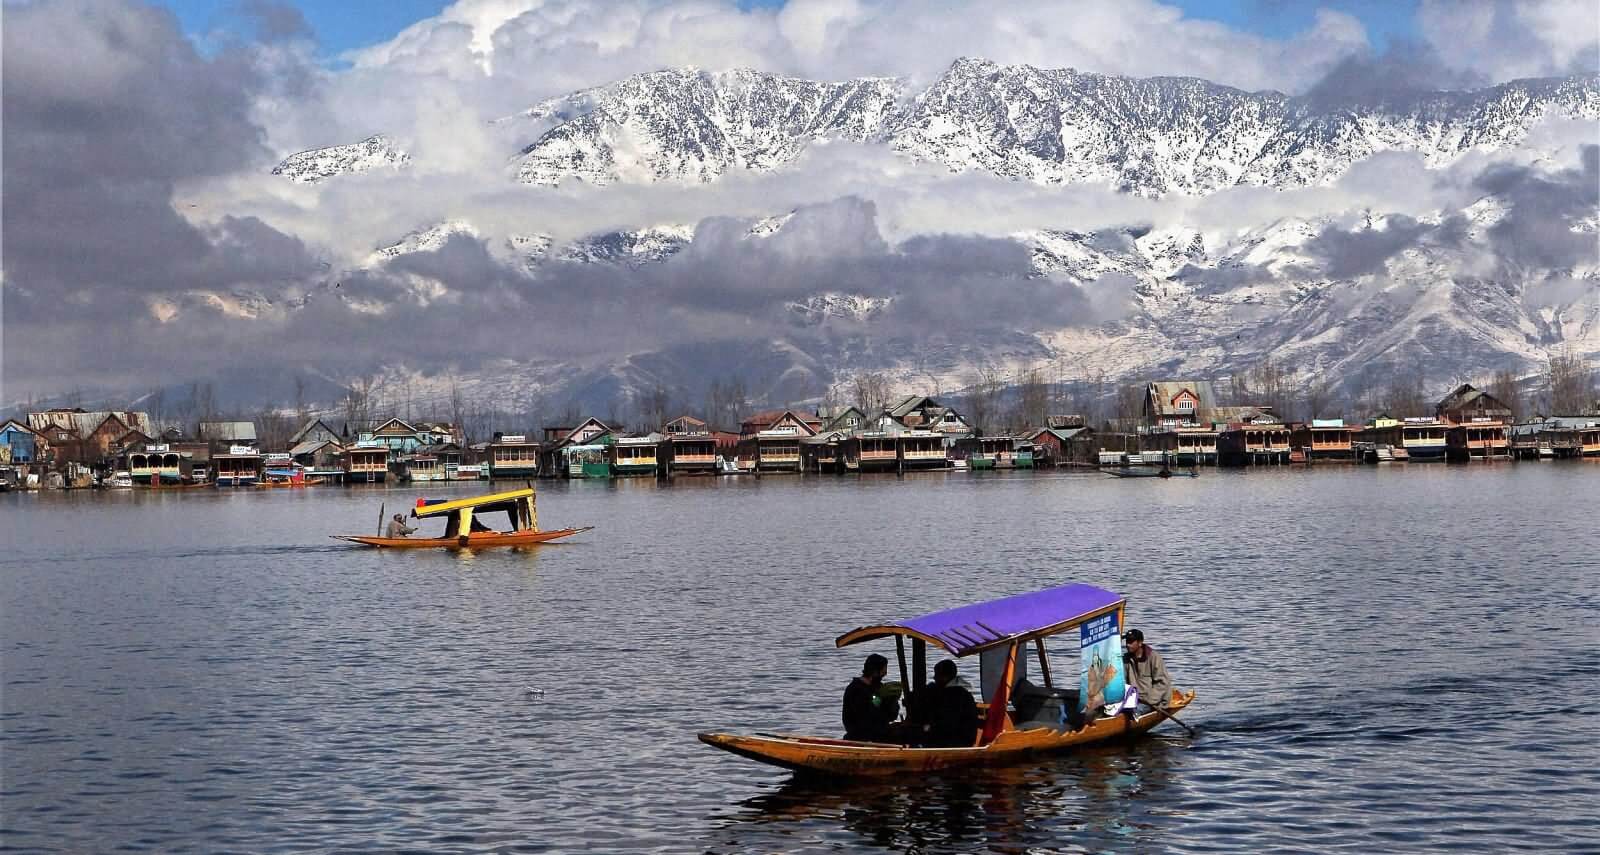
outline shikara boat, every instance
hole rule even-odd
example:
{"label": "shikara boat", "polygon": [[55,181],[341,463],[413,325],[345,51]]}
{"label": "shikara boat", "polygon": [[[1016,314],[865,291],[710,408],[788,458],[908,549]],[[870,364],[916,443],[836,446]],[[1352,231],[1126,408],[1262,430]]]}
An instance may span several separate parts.
{"label": "shikara boat", "polygon": [[[1084,584],[1068,585],[940,612],[897,623],[866,626],[840,635],[836,647],[894,637],[902,684],[910,688],[914,704],[917,690],[926,684],[926,649],[929,644],[957,657],[980,656],[986,702],[978,704],[983,723],[973,746],[934,748],[801,735],[700,733],[701,742],[746,758],[800,772],[842,776],[874,776],[935,771],[970,766],[1012,764],[1032,757],[1144,734],[1170,716],[1152,710],[1135,715],[1102,715],[1102,701],[1124,699],[1120,631],[1126,600],[1115,593]],[[1084,666],[1076,672],[1074,690],[1054,684],[1044,639],[1066,633],[1074,640]],[[1196,694],[1174,690],[1165,711],[1173,714],[1189,706]],[[1042,688],[1025,680],[1030,641],[1040,669]],[[905,641],[911,639],[913,665],[908,673]],[[1090,662],[1101,674],[1090,686]],[[1106,676],[1106,667],[1115,670],[1115,677]]]}
{"label": "shikara boat", "polygon": [[[439,537],[407,537],[395,538],[380,536],[334,535],[338,539],[378,548],[419,549],[424,548],[469,549],[530,546],[567,537],[593,528],[588,527],[541,531],[538,527],[534,488],[521,489],[452,501],[419,499],[410,515],[415,518],[445,517],[446,533]],[[500,531],[487,528],[478,518],[492,513],[506,513],[510,520],[510,530]],[[380,511],[380,530],[385,522]]]}
{"label": "shikara boat", "polygon": [[1165,469],[1157,469],[1150,467],[1124,467],[1104,469],[1107,474],[1123,478],[1147,477],[1160,478],[1183,477],[1198,477],[1198,472],[1191,470]]}

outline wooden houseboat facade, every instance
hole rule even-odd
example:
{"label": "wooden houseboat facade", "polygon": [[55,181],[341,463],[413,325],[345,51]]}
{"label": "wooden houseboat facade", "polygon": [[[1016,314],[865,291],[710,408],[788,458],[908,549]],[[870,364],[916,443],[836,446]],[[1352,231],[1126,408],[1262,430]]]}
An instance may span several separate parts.
{"label": "wooden houseboat facade", "polygon": [[1290,462],[1289,428],[1281,424],[1245,424],[1233,423],[1218,433],[1218,457],[1220,465],[1229,466],[1280,465]]}
{"label": "wooden houseboat facade", "polygon": [[167,444],[147,444],[141,449],[127,453],[127,469],[134,484],[155,485],[174,485],[192,481],[192,455],[172,450]]}
{"label": "wooden houseboat facade", "polygon": [[611,457],[611,476],[616,477],[653,477],[661,473],[664,462],[661,447],[665,439],[663,435],[654,433],[641,437],[618,437],[610,447]]}
{"label": "wooden houseboat facade", "polygon": [[759,413],[746,419],[742,425],[739,449],[740,457],[751,462],[756,474],[798,472],[802,471],[801,440],[817,435],[820,425],[820,419],[790,410]]}
{"label": "wooden houseboat facade", "polygon": [[1345,425],[1342,419],[1318,420],[1294,426],[1290,433],[1290,444],[1292,449],[1301,452],[1307,462],[1360,462],[1356,447],[1356,436],[1360,429],[1354,426]]}
{"label": "wooden houseboat facade", "polygon": [[388,462],[389,448],[386,444],[371,442],[363,442],[343,450],[345,484],[384,484],[388,478]]}
{"label": "wooden houseboat facade", "polygon": [[1450,427],[1447,432],[1447,455],[1449,459],[1458,461],[1510,459],[1510,448],[1507,425],[1499,421],[1483,419],[1467,422]]}
{"label": "wooden houseboat facade", "polygon": [[715,438],[709,433],[681,433],[669,434],[665,444],[668,470],[670,474],[716,474],[717,458],[717,444]]}
{"label": "wooden houseboat facade", "polygon": [[525,435],[502,435],[485,447],[485,463],[489,479],[527,479],[537,477],[541,469],[541,445],[528,439]]}
{"label": "wooden houseboat facade", "polygon": [[213,483],[220,487],[254,486],[261,481],[263,466],[263,457],[255,448],[247,446],[231,446],[228,452],[211,455],[211,476]]}

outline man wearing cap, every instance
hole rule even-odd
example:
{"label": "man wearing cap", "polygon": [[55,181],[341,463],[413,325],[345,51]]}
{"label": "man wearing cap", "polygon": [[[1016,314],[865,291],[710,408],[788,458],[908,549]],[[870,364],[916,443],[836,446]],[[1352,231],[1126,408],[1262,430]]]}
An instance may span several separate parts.
{"label": "man wearing cap", "polygon": [[1123,636],[1127,678],[1137,690],[1140,702],[1154,708],[1163,708],[1170,705],[1173,688],[1169,675],[1160,654],[1152,647],[1144,643],[1143,633],[1137,629],[1129,629]]}

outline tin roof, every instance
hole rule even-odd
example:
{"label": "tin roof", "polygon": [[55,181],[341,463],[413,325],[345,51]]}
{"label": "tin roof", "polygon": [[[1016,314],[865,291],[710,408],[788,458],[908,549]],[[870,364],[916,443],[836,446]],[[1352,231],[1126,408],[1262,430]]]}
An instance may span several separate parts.
{"label": "tin roof", "polygon": [[254,422],[245,421],[208,421],[199,423],[199,433],[202,439],[235,442],[255,442],[257,438]]}

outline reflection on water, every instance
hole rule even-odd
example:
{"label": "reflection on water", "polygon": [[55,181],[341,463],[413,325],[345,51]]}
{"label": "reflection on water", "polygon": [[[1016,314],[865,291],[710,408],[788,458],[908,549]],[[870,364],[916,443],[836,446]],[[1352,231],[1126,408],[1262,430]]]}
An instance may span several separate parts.
{"label": "reflection on water", "polygon": [[854,782],[794,776],[772,790],[742,801],[731,815],[715,812],[707,819],[719,829],[709,837],[707,852],[793,851],[840,842],[895,851],[1031,851],[1047,845],[1053,851],[1099,851],[1124,845],[1157,843],[1163,834],[1143,835],[1142,831],[1153,828],[1145,812],[1168,797],[1185,743],[1158,736],[1133,744],[1097,748],[1066,758],[1041,759],[1036,765],[973,770],[960,774]]}
{"label": "reflection on water", "polygon": [[[901,852],[1571,850],[1600,847],[1587,805],[1600,802],[1599,727],[1584,687],[1600,684],[1599,467],[1534,465],[1218,473],[1167,482],[1065,474],[925,474],[912,477],[719,479],[540,484],[541,525],[599,527],[567,541],[519,551],[376,551],[333,543],[326,535],[371,531],[381,506],[407,507],[416,495],[405,489],[213,490],[0,496],[0,752],[0,846],[46,851]],[[1151,738],[1004,769],[854,783],[808,781],[700,745],[697,731],[839,733],[839,694],[868,650],[834,650],[833,638],[849,628],[1067,582],[1084,581],[1128,594],[1128,615],[1198,701],[1181,715],[1199,735],[1163,724]],[[427,487],[428,496],[482,488]]]}

